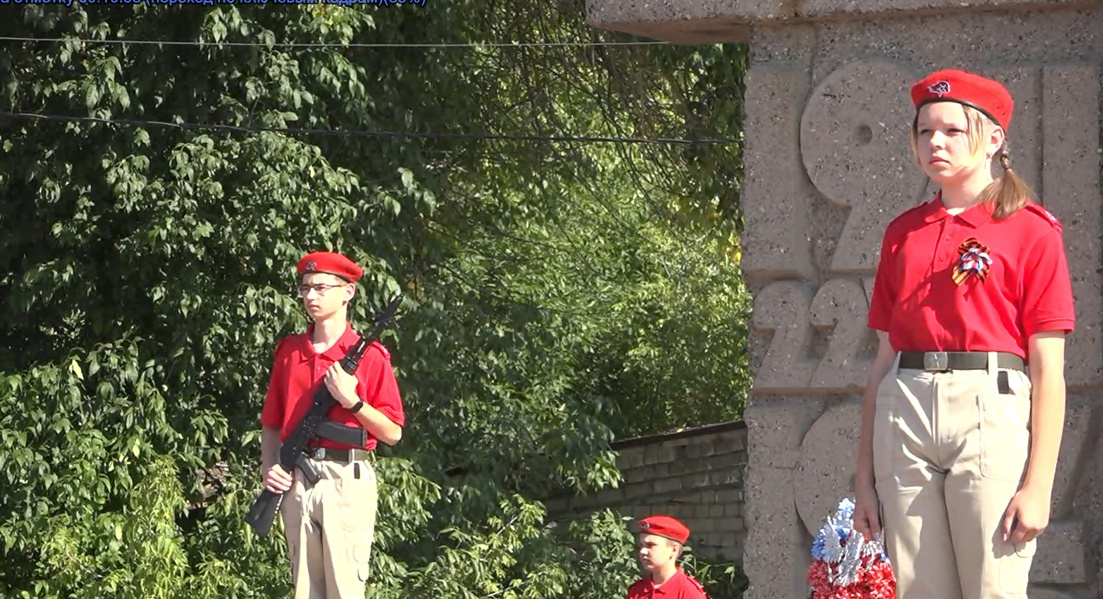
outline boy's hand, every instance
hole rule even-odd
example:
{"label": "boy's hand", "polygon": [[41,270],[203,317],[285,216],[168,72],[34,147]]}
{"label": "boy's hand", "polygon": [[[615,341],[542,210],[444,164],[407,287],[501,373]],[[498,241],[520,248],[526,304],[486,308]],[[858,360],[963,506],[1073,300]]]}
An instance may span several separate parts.
{"label": "boy's hand", "polygon": [[289,473],[279,464],[274,464],[267,472],[265,476],[264,483],[265,488],[270,491],[276,493],[282,493],[290,490],[293,482],[293,475]]}
{"label": "boy's hand", "polygon": [[327,388],[333,396],[343,407],[347,408],[351,407],[359,401],[356,391],[358,380],[355,376],[349,374],[344,371],[339,362],[332,365],[327,371],[325,375],[324,382]]}

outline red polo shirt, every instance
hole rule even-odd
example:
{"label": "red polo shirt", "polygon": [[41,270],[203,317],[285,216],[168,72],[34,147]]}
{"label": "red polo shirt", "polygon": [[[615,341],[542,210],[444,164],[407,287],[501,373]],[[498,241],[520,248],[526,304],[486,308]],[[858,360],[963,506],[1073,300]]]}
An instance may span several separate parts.
{"label": "red polo shirt", "polygon": [[[340,361],[360,338],[349,326],[338,342],[322,354],[315,353],[311,342],[313,326],[303,334],[286,337],[277,346],[271,377],[261,417],[262,426],[280,429],[283,441],[311,406],[314,392],[323,382],[324,373],[336,362]],[[357,394],[365,403],[380,411],[399,426],[404,425],[404,412],[396,380],[391,366],[389,352],[377,341],[367,348],[355,373],[358,380]],[[354,414],[338,404],[329,413],[330,418],[340,423],[361,427]],[[344,449],[351,447],[320,438],[320,446]],[[365,449],[375,449],[378,440],[369,433]]]}
{"label": "red polo shirt", "polygon": [[676,599],[707,599],[704,589],[697,580],[686,574],[679,568],[675,575],[660,586],[656,587],[653,580],[649,577],[639,580],[629,588],[626,599],[651,599],[655,598]]}
{"label": "red polo shirt", "polygon": [[[1071,284],[1059,222],[1047,211],[1033,202],[1006,219],[994,220],[990,204],[978,204],[955,216],[947,213],[940,196],[900,215],[886,228],[868,318],[868,327],[888,332],[891,345],[897,351],[1003,351],[1026,358],[1028,338],[1035,333],[1056,330],[1070,332],[1075,324]],[[971,273],[959,286],[954,279],[954,266],[963,263],[961,247],[970,237],[988,248],[989,264],[984,279]]]}

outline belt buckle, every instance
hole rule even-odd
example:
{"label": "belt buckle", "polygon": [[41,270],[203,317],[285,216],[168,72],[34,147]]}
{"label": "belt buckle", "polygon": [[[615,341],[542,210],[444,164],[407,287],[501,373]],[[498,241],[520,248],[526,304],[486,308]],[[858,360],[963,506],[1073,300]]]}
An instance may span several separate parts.
{"label": "belt buckle", "polygon": [[937,352],[924,352],[924,369],[928,371],[944,371],[949,370],[948,357],[947,352],[941,351]]}

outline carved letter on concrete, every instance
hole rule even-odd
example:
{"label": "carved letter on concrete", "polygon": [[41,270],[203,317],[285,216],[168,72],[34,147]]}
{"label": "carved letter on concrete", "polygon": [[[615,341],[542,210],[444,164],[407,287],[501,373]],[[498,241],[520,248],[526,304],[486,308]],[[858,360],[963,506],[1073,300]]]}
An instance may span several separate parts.
{"label": "carved letter on concrete", "polygon": [[851,210],[831,263],[831,271],[837,273],[868,273],[876,269],[881,234],[891,219],[915,204],[924,185],[924,178],[915,165],[908,147],[908,131],[914,111],[906,95],[901,94],[916,77],[898,66],[886,62],[862,60],[849,63],[830,74],[814,89],[804,111],[801,126],[801,154],[809,177],[818,190],[837,206]]}

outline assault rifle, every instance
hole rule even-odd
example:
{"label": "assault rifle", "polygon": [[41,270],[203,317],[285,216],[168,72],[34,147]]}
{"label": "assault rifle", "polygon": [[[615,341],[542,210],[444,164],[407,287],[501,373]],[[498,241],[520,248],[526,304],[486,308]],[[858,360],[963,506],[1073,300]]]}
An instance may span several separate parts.
{"label": "assault rifle", "polygon": [[[316,484],[320,476],[316,468],[308,461],[306,452],[311,441],[319,436],[340,443],[361,447],[366,444],[366,432],[363,428],[344,425],[328,419],[328,413],[338,403],[323,382],[319,386],[313,397],[312,405],[284,441],[280,449],[279,463],[285,471],[292,473],[297,467],[309,483]],[[361,337],[340,362],[342,369],[349,374],[354,374],[363,355],[369,345],[376,341],[389,324],[403,297],[400,293],[381,311],[371,332]],[[286,493],[277,493],[264,489],[247,514],[245,519],[258,535],[265,536],[270,529]]]}

